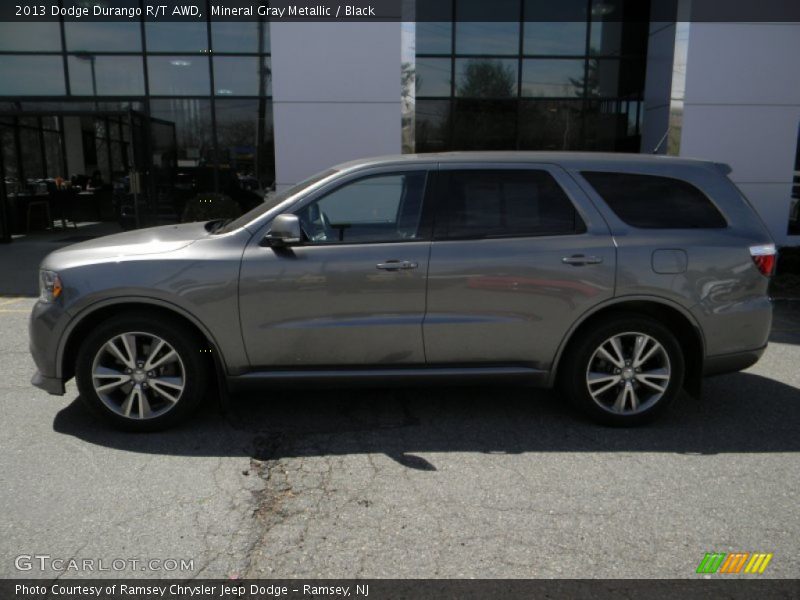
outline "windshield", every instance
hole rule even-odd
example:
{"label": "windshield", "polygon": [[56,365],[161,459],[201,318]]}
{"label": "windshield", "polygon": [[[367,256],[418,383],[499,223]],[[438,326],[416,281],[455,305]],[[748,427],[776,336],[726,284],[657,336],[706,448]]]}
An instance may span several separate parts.
{"label": "windshield", "polygon": [[338,172],[334,169],[328,169],[328,170],[318,173],[283,191],[278,193],[274,192],[267,195],[262,203],[221,227],[212,232],[218,234],[230,232],[242,227],[278,205],[285,200],[318,182]]}

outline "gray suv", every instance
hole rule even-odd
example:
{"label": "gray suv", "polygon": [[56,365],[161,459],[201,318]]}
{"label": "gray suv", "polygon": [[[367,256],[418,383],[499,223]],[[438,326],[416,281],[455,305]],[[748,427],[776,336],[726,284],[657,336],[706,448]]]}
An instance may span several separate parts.
{"label": "gray suv", "polygon": [[165,226],[117,234],[57,250],[44,259],[40,274],[41,296],[30,319],[30,347],[38,369],[31,383],[53,394],[65,394],[64,382],[75,376],[82,401],[117,426],[134,430],[161,429],[191,414],[208,390],[228,391],[256,385],[366,383],[382,385],[424,381],[465,384],[485,379],[559,387],[563,395],[596,420],[615,425],[639,424],[659,414],[684,388],[696,393],[702,376],[739,370],[756,362],[766,347],[772,313],[767,284],[775,263],[775,247],[763,223],[728,177],[729,167],[711,162],[639,155],[548,153],[450,153],[377,158],[341,164],[281,193],[235,220]]}

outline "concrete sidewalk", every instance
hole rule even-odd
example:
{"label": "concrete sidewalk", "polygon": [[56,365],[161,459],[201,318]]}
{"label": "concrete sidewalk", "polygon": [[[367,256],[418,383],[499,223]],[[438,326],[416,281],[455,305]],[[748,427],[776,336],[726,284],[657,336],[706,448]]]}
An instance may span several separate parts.
{"label": "concrete sidewalk", "polygon": [[86,222],[77,224],[77,228],[58,229],[15,236],[10,244],[0,244],[0,296],[36,296],[38,292],[37,274],[40,263],[47,254],[61,247],[89,239],[120,232],[120,226],[114,222]]}

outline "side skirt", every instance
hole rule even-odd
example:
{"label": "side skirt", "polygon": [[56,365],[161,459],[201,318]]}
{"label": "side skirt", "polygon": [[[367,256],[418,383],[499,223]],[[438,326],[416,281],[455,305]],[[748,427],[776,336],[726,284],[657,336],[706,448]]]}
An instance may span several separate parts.
{"label": "side skirt", "polygon": [[228,388],[232,391],[263,388],[265,385],[287,387],[341,386],[341,387],[397,385],[464,385],[478,382],[514,385],[530,385],[538,387],[547,387],[549,372],[528,367],[510,366],[484,366],[482,367],[425,367],[403,368],[327,369],[263,370],[247,372],[241,375],[227,377]]}

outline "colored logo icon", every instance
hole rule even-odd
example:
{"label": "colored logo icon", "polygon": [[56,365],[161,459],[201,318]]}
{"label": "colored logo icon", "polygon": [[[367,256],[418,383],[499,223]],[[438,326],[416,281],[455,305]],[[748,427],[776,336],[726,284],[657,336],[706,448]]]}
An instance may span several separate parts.
{"label": "colored logo icon", "polygon": [[725,574],[737,574],[741,573],[750,574],[762,574],[765,570],[773,557],[773,553],[756,553],[741,552],[737,553],[706,553],[697,568],[695,573],[702,574],[712,574],[716,573]]}

